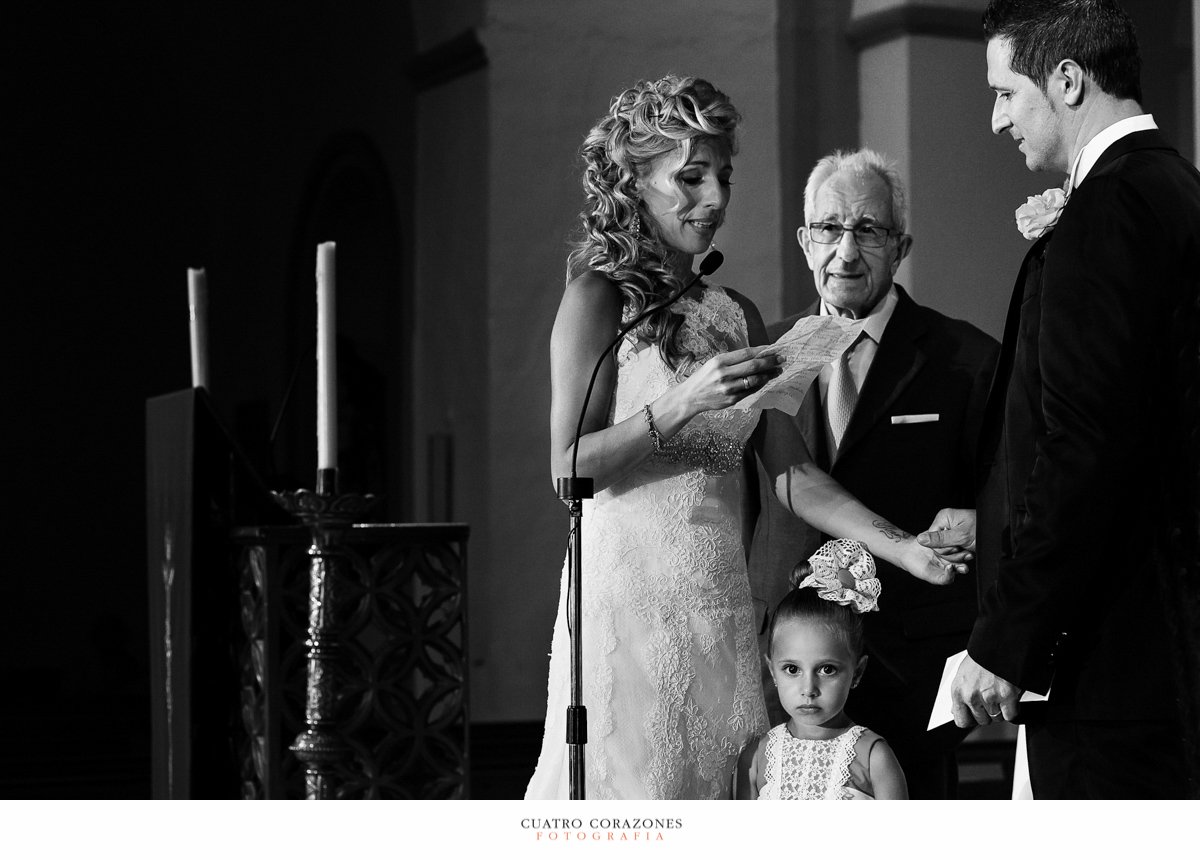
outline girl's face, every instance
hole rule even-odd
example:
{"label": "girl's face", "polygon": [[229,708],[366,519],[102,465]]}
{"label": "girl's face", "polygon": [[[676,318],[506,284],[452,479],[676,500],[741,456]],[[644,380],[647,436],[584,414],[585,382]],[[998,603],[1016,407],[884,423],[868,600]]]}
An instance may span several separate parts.
{"label": "girl's face", "polygon": [[660,156],[652,162],[648,174],[638,182],[638,190],[647,216],[653,220],[666,244],[677,252],[690,256],[706,252],[721,224],[730,198],[732,165],[728,146],[720,140],[710,140],[693,145],[688,160],[682,161],[681,150]]}
{"label": "girl's face", "polygon": [[842,711],[850,691],[857,684],[867,661],[867,656],[856,657],[842,637],[824,624],[808,622],[797,619],[786,619],[776,627],[771,644],[770,669],[779,693],[781,704],[791,717],[790,728],[797,737],[821,738],[821,729],[842,729],[850,723]]}

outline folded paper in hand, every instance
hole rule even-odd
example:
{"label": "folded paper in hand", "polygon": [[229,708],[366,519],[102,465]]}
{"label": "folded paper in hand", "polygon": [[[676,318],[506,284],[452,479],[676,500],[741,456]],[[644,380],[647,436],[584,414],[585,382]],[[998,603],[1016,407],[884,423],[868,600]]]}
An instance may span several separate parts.
{"label": "folded paper in hand", "polygon": [[833,361],[855,342],[862,328],[863,321],[831,316],[810,316],[799,319],[794,326],[774,343],[763,348],[758,355],[778,354],[784,358],[779,375],[767,382],[764,386],[735,404],[736,409],[779,409],[793,416],[797,413],[811,385],[823,366]]}
{"label": "folded paper in hand", "polygon": [[[931,730],[954,720],[952,706],[951,687],[956,675],[960,664],[967,655],[967,651],[963,650],[947,658],[945,664],[941,680],[937,691],[927,730]],[[1020,698],[1019,702],[1028,702],[1047,701],[1049,697],[1049,691],[1045,695],[1029,691],[1025,691]]]}

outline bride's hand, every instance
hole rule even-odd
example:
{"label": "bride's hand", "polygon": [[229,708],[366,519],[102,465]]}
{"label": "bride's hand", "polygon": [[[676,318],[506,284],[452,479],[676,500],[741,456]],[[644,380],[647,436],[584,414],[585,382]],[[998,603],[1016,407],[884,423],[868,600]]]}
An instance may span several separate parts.
{"label": "bride's hand", "polygon": [[686,398],[692,414],[731,407],[750,393],[756,391],[780,372],[781,358],[774,354],[760,355],[765,347],[749,347],[717,355],[708,360],[679,386],[680,392]]}
{"label": "bride's hand", "polygon": [[923,546],[910,536],[905,538],[905,546],[902,551],[903,565],[904,569],[917,578],[936,585],[947,585],[953,582],[956,576],[968,572],[968,565],[951,562],[939,555],[930,548]]}

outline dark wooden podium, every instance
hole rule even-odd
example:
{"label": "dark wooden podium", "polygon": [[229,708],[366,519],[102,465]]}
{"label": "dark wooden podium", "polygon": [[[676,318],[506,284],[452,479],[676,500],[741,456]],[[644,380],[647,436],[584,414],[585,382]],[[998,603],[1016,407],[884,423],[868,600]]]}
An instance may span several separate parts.
{"label": "dark wooden podium", "polygon": [[[305,726],[306,667],[305,654],[310,531],[280,510],[219,423],[203,390],[187,390],[147,400],[147,546],[151,642],[153,796],[157,798],[303,798],[303,768],[289,747]],[[336,731],[347,752],[332,774],[337,798],[448,798],[469,796],[466,583],[466,524],[356,524],[344,531],[340,544],[347,561],[337,603],[339,657],[336,675]]]}

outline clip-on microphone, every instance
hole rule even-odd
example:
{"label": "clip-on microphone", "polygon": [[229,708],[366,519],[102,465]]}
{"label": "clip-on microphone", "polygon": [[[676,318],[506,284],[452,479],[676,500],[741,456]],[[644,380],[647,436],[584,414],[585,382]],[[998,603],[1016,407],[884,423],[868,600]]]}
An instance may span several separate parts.
{"label": "clip-on microphone", "polygon": [[567,604],[568,628],[571,644],[571,702],[567,710],[566,742],[569,747],[569,774],[570,800],[584,799],[585,770],[583,748],[586,743],[586,709],[582,703],[582,646],[580,621],[582,614],[581,582],[582,576],[581,534],[582,524],[582,500],[593,498],[594,482],[591,477],[577,477],[577,463],[579,443],[589,401],[600,369],[609,354],[631,330],[650,315],[673,304],[702,278],[713,273],[723,262],[723,253],[714,249],[701,260],[698,272],[682,287],[659,302],[644,309],[621,328],[615,338],[601,353],[593,369],[581,408],[575,435],[570,477],[561,477],[556,480],[557,496],[568,506],[571,518],[568,587],[571,597]]}

